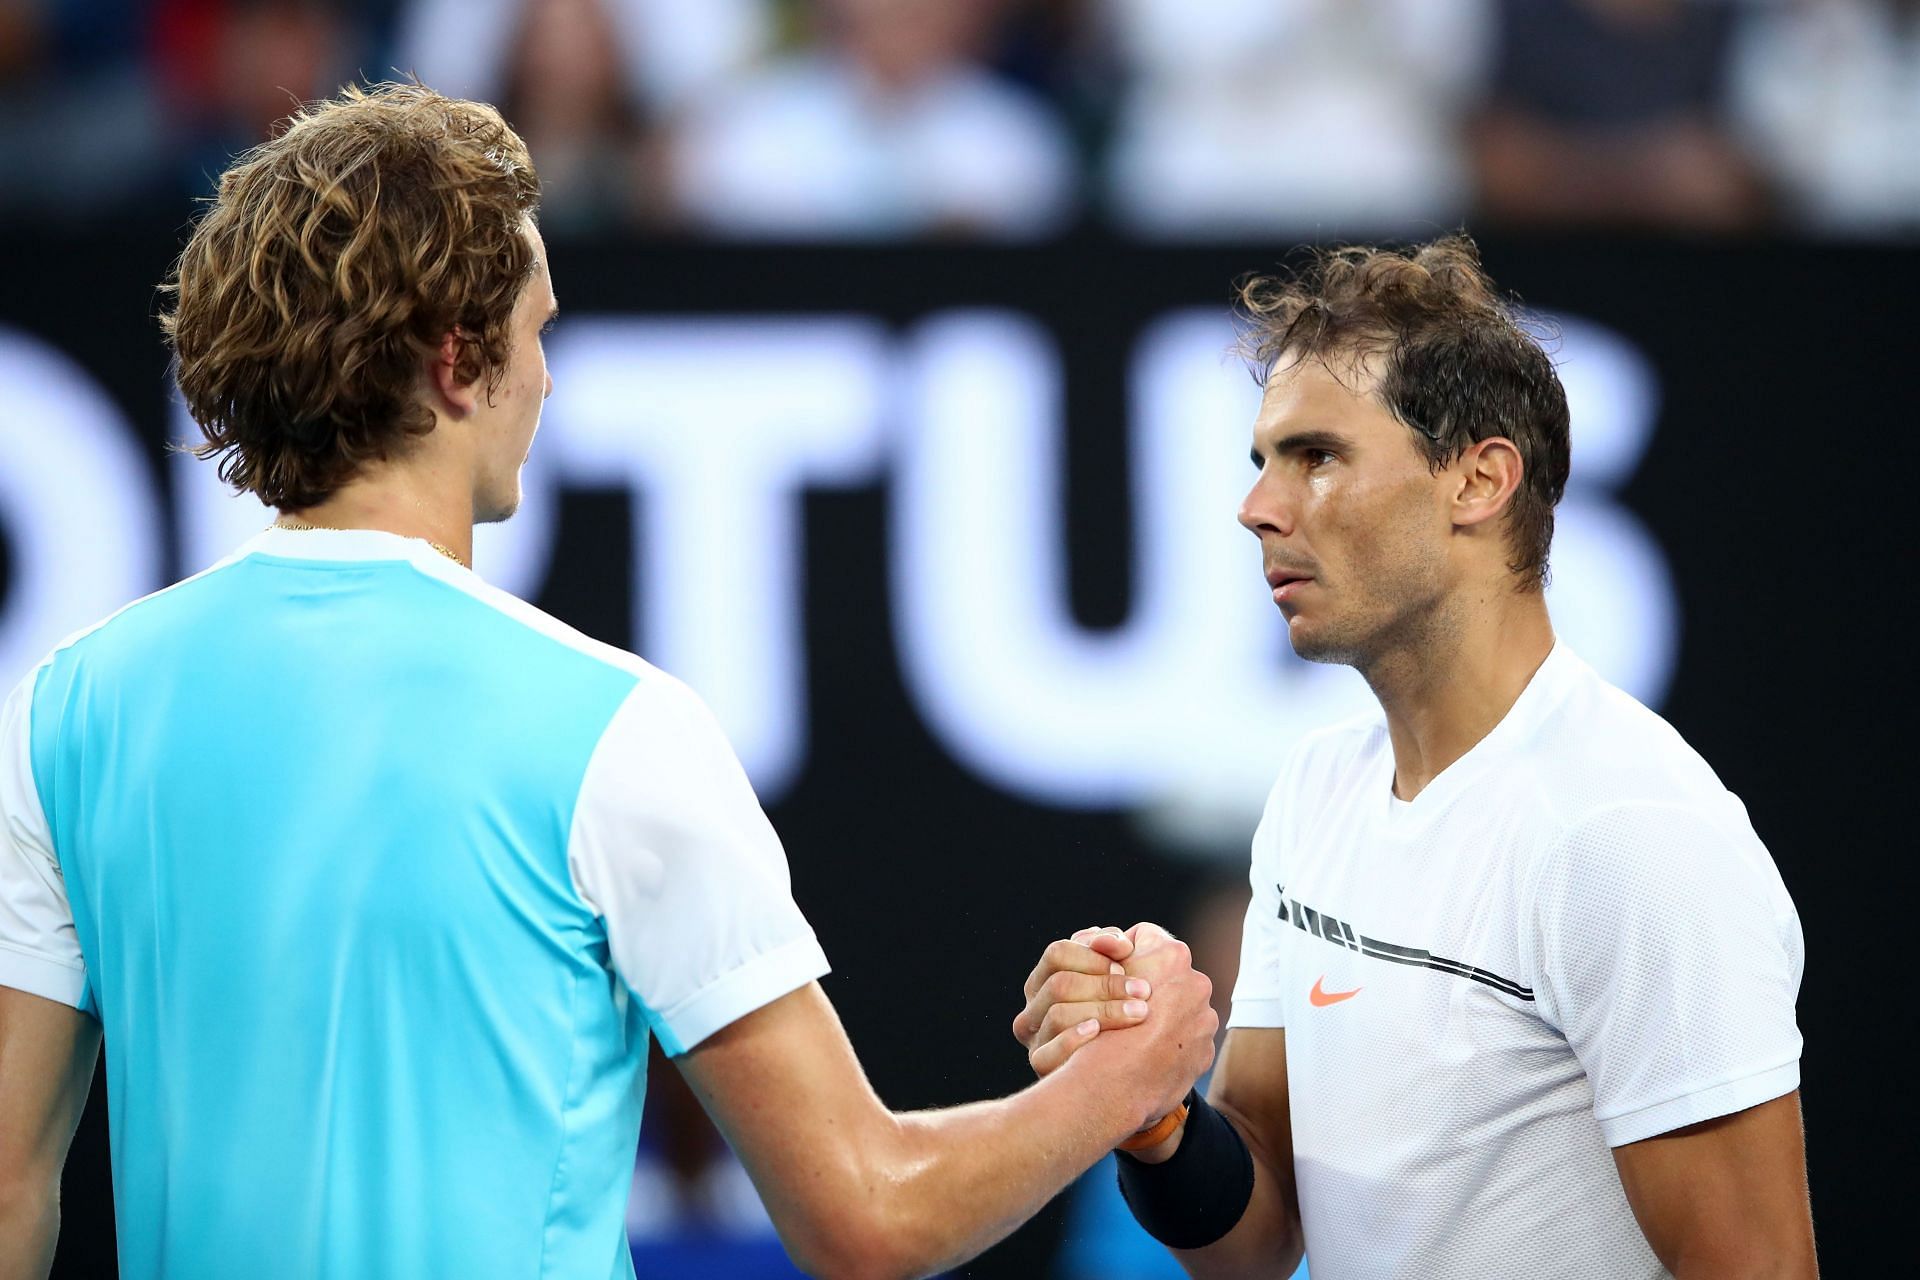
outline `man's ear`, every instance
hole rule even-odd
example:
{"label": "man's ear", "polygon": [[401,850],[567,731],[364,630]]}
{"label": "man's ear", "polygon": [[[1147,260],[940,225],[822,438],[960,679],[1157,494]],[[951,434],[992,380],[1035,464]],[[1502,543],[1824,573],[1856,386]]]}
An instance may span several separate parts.
{"label": "man's ear", "polygon": [[1462,453],[1453,468],[1458,478],[1458,487],[1452,503],[1452,519],[1455,527],[1471,527],[1499,518],[1508,508],[1524,477],[1524,463],[1518,448],[1506,437],[1491,437],[1475,443]]}
{"label": "man's ear", "polygon": [[439,347],[428,360],[426,373],[430,398],[445,416],[456,420],[463,419],[474,413],[478,405],[479,378],[463,379],[461,366],[470,340],[456,328],[445,334]]}

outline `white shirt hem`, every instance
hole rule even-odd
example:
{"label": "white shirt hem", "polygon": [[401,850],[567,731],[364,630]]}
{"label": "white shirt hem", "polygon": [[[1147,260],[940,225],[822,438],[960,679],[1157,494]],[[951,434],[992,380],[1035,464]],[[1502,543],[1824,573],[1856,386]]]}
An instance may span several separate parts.
{"label": "white shirt hem", "polygon": [[0,986],[23,991],[76,1008],[82,1007],[86,983],[86,968],[23,950],[5,942],[0,942]]}
{"label": "white shirt hem", "polygon": [[668,1010],[660,1013],[652,1021],[663,1050],[671,1057],[684,1053],[723,1027],[831,971],[817,938],[810,934],[749,960]]}
{"label": "white shirt hem", "polygon": [[1787,1094],[1800,1085],[1798,1057],[1781,1065],[1656,1104],[1608,1118],[1598,1118],[1603,1135],[1609,1147],[1619,1147],[1709,1119],[1731,1114]]}

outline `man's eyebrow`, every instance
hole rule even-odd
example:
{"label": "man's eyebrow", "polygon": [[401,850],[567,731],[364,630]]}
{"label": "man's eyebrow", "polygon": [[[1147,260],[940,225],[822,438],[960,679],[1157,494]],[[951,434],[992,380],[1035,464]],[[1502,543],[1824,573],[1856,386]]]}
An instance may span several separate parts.
{"label": "man's eyebrow", "polygon": [[[1286,456],[1314,450],[1324,450],[1336,453],[1351,450],[1353,442],[1350,438],[1338,432],[1320,429],[1291,433],[1273,442],[1267,451],[1274,456]],[[1263,463],[1262,448],[1256,443],[1251,450],[1250,456],[1257,467]]]}

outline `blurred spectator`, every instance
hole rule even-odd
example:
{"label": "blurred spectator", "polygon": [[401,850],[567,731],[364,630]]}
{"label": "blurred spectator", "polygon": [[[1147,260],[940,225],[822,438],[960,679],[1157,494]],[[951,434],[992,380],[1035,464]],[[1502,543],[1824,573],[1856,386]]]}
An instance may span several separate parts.
{"label": "blurred spectator", "polygon": [[153,43],[164,103],[177,129],[188,189],[205,192],[233,155],[268,138],[277,123],[307,101],[334,93],[341,84],[359,76],[372,40],[372,7],[352,0],[158,0],[153,6]]}
{"label": "blurred spectator", "polygon": [[153,89],[143,48],[145,5],[139,0],[0,0],[0,175],[0,212],[58,217],[62,220],[112,212],[152,190],[164,168],[167,142],[163,119],[152,109]]}
{"label": "blurred spectator", "polygon": [[1622,224],[1718,231],[1738,230],[1760,223],[1768,210],[1756,168],[1721,123],[1738,6],[1689,0],[1499,0],[1498,41],[1489,103],[1473,134],[1483,210],[1499,219],[1513,223]]}
{"label": "blurred spectator", "polygon": [[1040,100],[991,74],[976,60],[1000,13],[998,0],[817,0],[813,7],[826,37],[820,47],[787,58],[727,88],[692,114],[676,141],[675,166],[683,209],[696,226],[731,236],[791,238],[874,238],[946,233],[1020,239],[1062,228],[1073,210],[1076,162],[1063,127]]}
{"label": "blurred spectator", "polygon": [[1186,0],[1107,0],[1103,15],[1132,82],[1120,105],[1110,156],[1110,196],[1119,223],[1152,235],[1209,236],[1315,231],[1337,226],[1342,234],[1429,228],[1458,221],[1470,190],[1459,132],[1484,60],[1488,17],[1485,0],[1215,0],[1201,8]]}
{"label": "blurred spectator", "polygon": [[673,112],[756,57],[772,39],[773,21],[767,0],[413,0],[402,17],[396,66],[444,93],[496,102],[525,139],[543,180],[543,226],[560,233],[657,224],[665,216],[663,133]]}
{"label": "blurred spectator", "polygon": [[542,178],[542,224],[548,232],[584,231],[653,221],[660,186],[656,139],[637,96],[629,90],[611,17],[601,0],[548,0],[523,10],[520,35],[513,41],[500,107],[525,140]]}
{"label": "blurred spectator", "polygon": [[[773,40],[775,23],[770,0],[600,0],[603,38],[621,70],[624,88],[649,113],[670,109],[737,71],[764,52]],[[517,40],[540,29],[556,10],[563,25],[579,26],[580,14],[548,0],[408,0],[401,16],[395,60],[398,70],[412,73],[439,92],[497,103],[503,98]]]}
{"label": "blurred spectator", "polygon": [[1754,7],[1736,45],[1733,102],[1744,131],[1778,183],[1789,212],[1803,225],[1834,232],[1865,234],[1920,231],[1920,4],[1914,0],[1779,0]]}

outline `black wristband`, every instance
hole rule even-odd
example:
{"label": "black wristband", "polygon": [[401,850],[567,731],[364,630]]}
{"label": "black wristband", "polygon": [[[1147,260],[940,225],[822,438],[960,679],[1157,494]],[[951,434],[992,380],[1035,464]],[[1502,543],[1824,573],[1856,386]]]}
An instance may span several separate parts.
{"label": "black wristband", "polygon": [[1124,1152],[1117,1153],[1119,1189],[1138,1222],[1154,1238],[1174,1249],[1199,1249],[1220,1240],[1240,1221],[1251,1199],[1255,1176],[1252,1156],[1237,1129],[1195,1090],[1186,1098],[1189,1111],[1181,1141],[1172,1158],[1150,1165]]}

